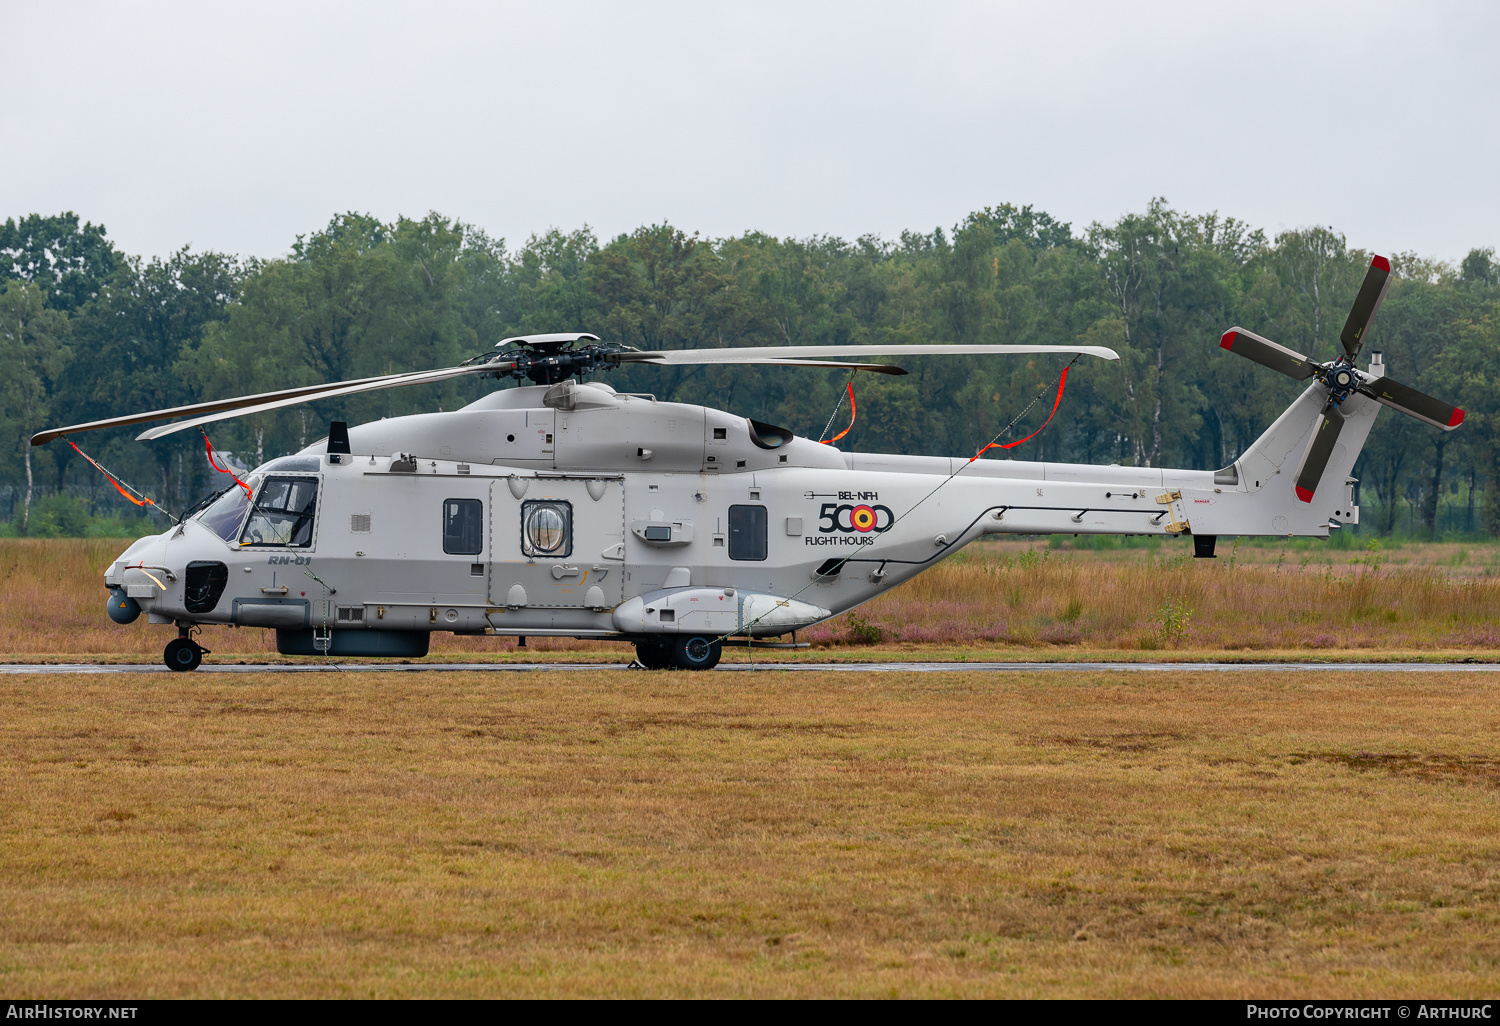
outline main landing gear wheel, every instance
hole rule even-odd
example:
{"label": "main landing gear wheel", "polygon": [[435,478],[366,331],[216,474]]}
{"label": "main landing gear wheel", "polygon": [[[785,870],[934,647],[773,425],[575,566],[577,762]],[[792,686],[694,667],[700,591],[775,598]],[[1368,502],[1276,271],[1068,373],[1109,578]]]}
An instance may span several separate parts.
{"label": "main landing gear wheel", "polygon": [[637,661],[648,670],[664,670],[672,668],[674,664],[668,642],[660,639],[644,639],[636,643]]}
{"label": "main landing gear wheel", "polygon": [[166,644],[164,652],[164,661],[167,667],[173,671],[184,672],[196,670],[201,664],[205,650],[190,638],[180,637]]}
{"label": "main landing gear wheel", "polygon": [[677,668],[691,670],[708,670],[714,668],[720,660],[722,649],[722,643],[719,639],[702,636],[686,635],[673,638],[671,642],[671,654],[672,662]]}

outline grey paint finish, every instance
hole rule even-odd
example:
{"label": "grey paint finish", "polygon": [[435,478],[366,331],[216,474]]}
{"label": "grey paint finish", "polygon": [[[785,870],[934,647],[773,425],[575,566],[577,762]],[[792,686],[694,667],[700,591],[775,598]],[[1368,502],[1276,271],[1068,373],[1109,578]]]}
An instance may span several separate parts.
{"label": "grey paint finish", "polygon": [[[390,419],[350,428],[352,455],[329,457],[318,443],[249,477],[253,485],[268,471],[300,473],[318,480],[317,519],[310,547],[294,550],[229,544],[197,521],[134,544],[106,573],[106,585],[160,592],[137,600],[157,622],[228,623],[236,609],[242,623],[257,623],[276,600],[305,603],[307,627],[550,635],[623,640],[649,635],[707,631],[777,637],[858,606],[987,534],[1288,534],[1327,537],[1330,519],[1358,522],[1346,488],[1336,486],[1356,459],[1380,406],[1360,395],[1346,401],[1347,424],[1313,503],[1297,501],[1291,480],[1322,408],[1322,385],[1310,387],[1238,460],[1233,474],[1183,470],[850,453],[803,438],[770,439],[730,413],[618,394],[606,385],[567,383],[502,389],[459,411]],[[522,546],[523,515],[534,501],[566,504],[572,528],[568,546],[553,558]],[[225,596],[214,613],[190,615],[183,606],[182,569],[192,560],[221,560],[231,568]],[[443,504],[451,498],[483,503],[484,545],[480,554],[443,551]],[[764,509],[765,540],[738,550],[728,517],[733,506]],[[714,590],[737,593],[735,614],[661,618],[660,608],[705,609]]]}

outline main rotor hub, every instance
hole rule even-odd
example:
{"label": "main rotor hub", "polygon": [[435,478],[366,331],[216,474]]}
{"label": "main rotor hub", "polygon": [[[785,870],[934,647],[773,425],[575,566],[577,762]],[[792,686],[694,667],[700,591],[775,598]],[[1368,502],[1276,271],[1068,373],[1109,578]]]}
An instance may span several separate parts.
{"label": "main rotor hub", "polygon": [[[525,336],[504,340],[501,351],[484,358],[487,362],[508,365],[495,370],[492,376],[527,379],[538,385],[552,385],[576,376],[580,379],[604,367],[619,366],[619,354],[637,351],[631,346],[599,341],[597,336],[582,334],[561,336]],[[582,340],[592,340],[589,344],[579,345]]]}

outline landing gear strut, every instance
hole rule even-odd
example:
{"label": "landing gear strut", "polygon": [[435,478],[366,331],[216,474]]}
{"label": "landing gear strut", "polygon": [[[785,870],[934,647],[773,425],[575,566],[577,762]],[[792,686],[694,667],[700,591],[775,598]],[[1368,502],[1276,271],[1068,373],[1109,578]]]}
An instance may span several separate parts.
{"label": "landing gear strut", "polygon": [[195,671],[201,664],[203,655],[209,653],[190,637],[190,628],[180,627],[179,637],[168,643],[164,650],[164,662],[169,669],[179,672]]}

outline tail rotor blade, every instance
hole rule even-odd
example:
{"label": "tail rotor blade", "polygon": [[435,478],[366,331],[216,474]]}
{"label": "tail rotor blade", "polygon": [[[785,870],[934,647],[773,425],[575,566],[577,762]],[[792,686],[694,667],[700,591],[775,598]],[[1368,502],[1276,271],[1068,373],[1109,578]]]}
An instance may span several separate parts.
{"label": "tail rotor blade", "polygon": [[1314,432],[1295,479],[1295,492],[1300,501],[1310,503],[1332,455],[1344,422],[1344,414],[1331,402],[1325,405],[1322,417]]}
{"label": "tail rotor blade", "polygon": [[1361,349],[1366,332],[1383,299],[1391,279],[1391,265],[1385,257],[1377,255],[1372,258],[1371,263],[1340,337],[1341,342],[1348,357],[1353,360]]}
{"label": "tail rotor blade", "polygon": [[1389,378],[1380,378],[1369,383],[1365,390],[1380,403],[1450,432],[1461,424],[1465,416],[1464,411]]}
{"label": "tail rotor blade", "polygon": [[1220,343],[1221,347],[1293,378],[1301,380],[1314,376],[1315,366],[1304,356],[1278,344],[1239,327],[1234,327],[1223,335]]}

